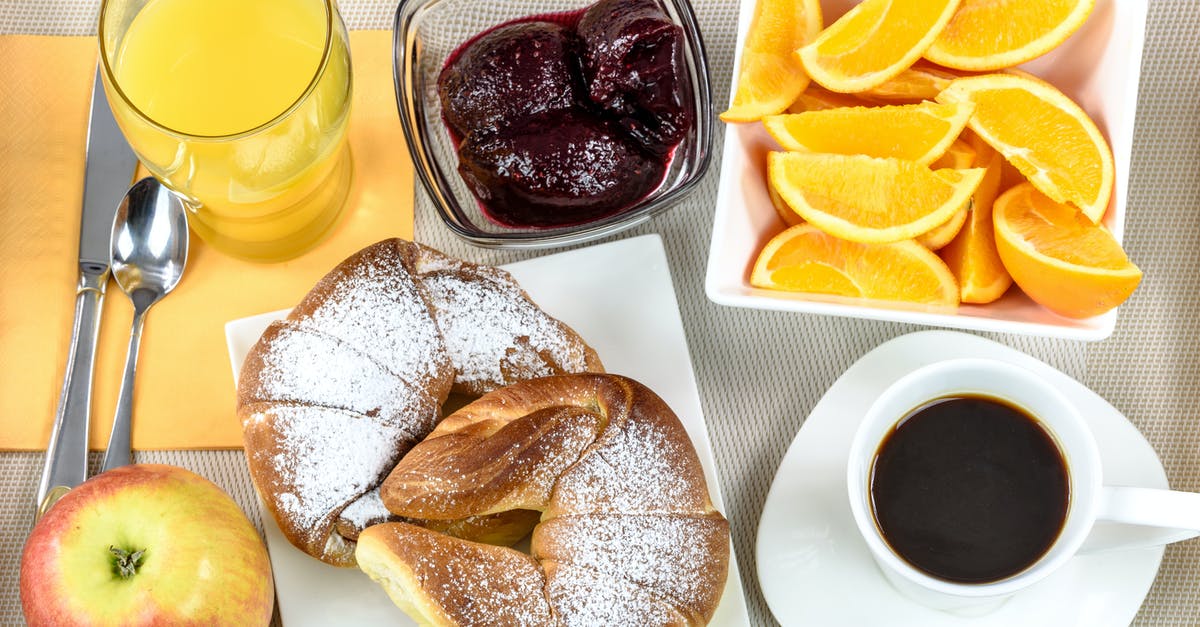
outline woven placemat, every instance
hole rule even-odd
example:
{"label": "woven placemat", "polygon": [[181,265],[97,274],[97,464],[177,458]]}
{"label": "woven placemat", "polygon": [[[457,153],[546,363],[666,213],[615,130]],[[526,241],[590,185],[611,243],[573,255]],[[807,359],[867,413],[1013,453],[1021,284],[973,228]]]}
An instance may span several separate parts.
{"label": "woven placemat", "polygon": [[[1150,6],[1133,152],[1125,246],[1147,277],[1122,311],[1113,337],[1093,344],[1003,335],[987,336],[1029,353],[1082,381],[1127,415],[1146,436],[1162,459],[1173,488],[1200,492],[1200,317],[1196,316],[1200,281],[1200,86],[1194,75],[1200,64],[1200,3],[1193,0],[1152,0]],[[734,309],[713,305],[704,295],[703,280],[719,171],[716,162],[694,194],[671,211],[623,237],[658,231],[664,239],[716,456],[751,615],[756,626],[775,624],[758,589],[754,551],[758,518],[777,465],[808,412],[837,377],[859,357],[885,340],[918,329],[912,326],[847,319]],[[32,523],[32,506],[42,455],[0,453],[0,557],[0,624],[21,624],[17,587],[18,551]],[[1134,625],[1200,625],[1200,540],[1169,546],[1158,576]],[[98,4],[95,0],[1,0],[0,33],[93,34]],[[727,103],[736,28],[736,3],[722,0],[694,0],[709,55],[716,103]],[[178,464],[207,476],[230,492],[247,511],[257,511],[241,453],[234,452],[158,452],[139,454],[137,460]],[[417,193],[416,237],[421,241],[475,261],[498,264],[529,258],[533,253],[480,250],[460,242],[442,226],[424,194]],[[349,27],[390,29],[395,1],[344,0],[339,4]]]}

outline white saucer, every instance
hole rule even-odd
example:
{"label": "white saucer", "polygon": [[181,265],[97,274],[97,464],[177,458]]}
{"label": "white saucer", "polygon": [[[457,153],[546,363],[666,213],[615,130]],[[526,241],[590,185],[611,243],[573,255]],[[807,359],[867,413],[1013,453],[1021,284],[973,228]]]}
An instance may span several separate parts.
{"label": "white saucer", "polygon": [[851,517],[845,485],[846,452],[859,422],[876,395],[899,377],[929,363],[958,357],[986,357],[1022,365],[1052,382],[1074,402],[1092,428],[1102,456],[1105,484],[1167,488],[1166,475],[1154,451],[1133,425],[1112,406],[1077,381],[1024,353],[973,335],[947,331],[921,331],[891,340],[862,357],[833,384],[809,415],[782,460],[765,503],[757,535],[757,569],[763,593],[775,618],[784,625],[861,626],[875,625],[936,627],[953,625],[990,626],[1129,625],[1155,578],[1164,550],[1160,547],[1077,556],[1058,572],[1012,598],[992,614],[969,619],[933,610],[909,600],[891,587],[876,566]]}

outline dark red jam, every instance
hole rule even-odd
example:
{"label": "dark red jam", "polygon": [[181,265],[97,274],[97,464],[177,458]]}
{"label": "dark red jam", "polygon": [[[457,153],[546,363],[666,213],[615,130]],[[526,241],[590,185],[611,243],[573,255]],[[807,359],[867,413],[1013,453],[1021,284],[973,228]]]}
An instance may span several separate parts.
{"label": "dark red jam", "polygon": [[603,0],[582,11],[527,17],[497,26],[475,37],[453,53],[439,76],[438,87],[445,122],[459,147],[459,172],[490,219],[508,227],[560,227],[588,222],[620,213],[654,191],[662,182],[675,147],[695,125],[680,28],[669,19],[655,0]]}

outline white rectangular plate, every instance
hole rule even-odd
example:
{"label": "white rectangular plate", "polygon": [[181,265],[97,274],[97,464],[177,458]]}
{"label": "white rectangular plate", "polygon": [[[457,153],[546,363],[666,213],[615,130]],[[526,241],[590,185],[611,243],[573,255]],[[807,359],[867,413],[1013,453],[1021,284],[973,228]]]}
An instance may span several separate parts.
{"label": "white rectangular plate", "polygon": [[[998,302],[985,305],[963,305],[954,313],[839,303],[817,295],[794,294],[751,287],[748,277],[756,257],[768,240],[785,228],[772,208],[766,189],[766,152],[780,149],[759,124],[727,124],[711,246],[706,277],[706,294],[715,303],[733,306],[854,317],[968,329],[1097,341],[1110,335],[1116,322],[1116,310],[1090,319],[1076,320],[1061,317],[1039,306],[1014,287]],[[1122,238],[1128,190],[1131,151],[1147,11],[1146,0],[1097,0],[1095,9],[1083,27],[1052,52],[1020,67],[1046,79],[1076,101],[1095,121],[1112,146],[1115,162],[1114,201],[1104,220],[1119,242]],[[741,51],[756,0],[741,0],[735,69],[740,62]],[[826,25],[857,3],[849,0],[821,0]]]}
{"label": "white rectangular plate", "polygon": [[[674,410],[688,432],[699,455],[714,504],[725,512],[712,451],[665,252],[659,235],[648,235],[503,266],[542,308],[576,330],[598,353],[608,371],[637,379],[658,393]],[[264,509],[263,518],[272,563],[281,618],[286,627],[342,625],[414,625],[413,621],[397,608],[378,585],[356,569],[342,569],[326,565],[292,547]],[[245,355],[271,321],[285,317],[287,310],[231,321],[225,327],[235,382]],[[749,625],[742,585],[732,550],[726,587],[712,625]]]}

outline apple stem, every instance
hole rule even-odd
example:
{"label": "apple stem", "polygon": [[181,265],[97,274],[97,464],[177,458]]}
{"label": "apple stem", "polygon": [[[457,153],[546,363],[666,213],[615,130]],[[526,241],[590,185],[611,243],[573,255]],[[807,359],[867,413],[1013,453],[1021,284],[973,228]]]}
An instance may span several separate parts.
{"label": "apple stem", "polygon": [[113,563],[114,571],[121,579],[127,579],[135,575],[138,569],[142,565],[144,558],[145,550],[131,551],[124,549],[120,549],[110,545],[109,551],[114,557]]}

